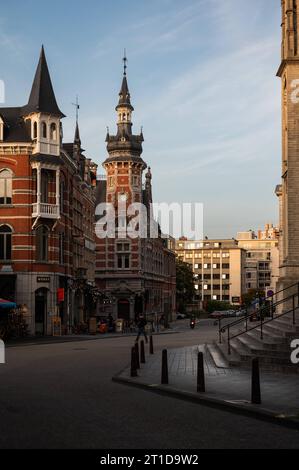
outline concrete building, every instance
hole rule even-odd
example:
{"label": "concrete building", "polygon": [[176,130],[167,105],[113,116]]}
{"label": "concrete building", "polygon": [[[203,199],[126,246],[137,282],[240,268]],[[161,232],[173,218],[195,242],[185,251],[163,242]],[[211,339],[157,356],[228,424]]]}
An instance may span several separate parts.
{"label": "concrete building", "polygon": [[[134,109],[132,105],[127,80],[125,59],[124,73],[117,108],[117,135],[112,135],[108,132],[106,137],[108,156],[104,162],[105,176],[98,179],[96,200],[97,204],[107,203],[112,205],[115,214],[117,233],[97,239],[96,282],[98,288],[102,294],[98,307],[99,314],[105,315],[110,312],[114,318],[121,318],[125,320],[135,319],[138,314],[143,313],[149,317],[154,314],[160,315],[165,314],[169,320],[175,317],[175,302],[176,284],[174,242],[170,239],[163,239],[158,228],[157,237],[151,237],[149,231],[152,197],[152,174],[149,167],[146,173],[144,182],[143,177],[147,165],[141,156],[143,150],[142,145],[144,140],[142,130],[137,136],[132,133],[132,114]],[[121,215],[121,204],[127,212],[129,206],[134,203],[143,204],[147,211],[147,218],[145,222],[146,233],[145,237],[130,238],[125,230],[130,218],[127,214]],[[96,223],[100,222],[101,216],[96,217]]]}
{"label": "concrete building", "polygon": [[75,322],[82,321],[92,305],[92,295],[94,287],[95,247],[94,220],[96,166],[83,155],[77,122],[74,143],[63,144],[61,119],[65,117],[58,107],[52,85],[43,47],[42,48],[28,103],[24,106],[13,108],[0,108],[0,296],[10,299],[23,306],[29,328],[31,334],[51,334],[52,330],[53,317],[60,317],[64,331],[69,330]]}
{"label": "concrete building", "polygon": [[279,198],[280,214],[280,276],[277,286],[278,290],[285,288],[299,281],[299,149],[298,145],[299,137],[299,110],[298,89],[299,67],[299,0],[282,0],[282,36],[281,63],[277,75],[281,78],[282,116],[282,182],[276,187],[276,193]]}
{"label": "concrete building", "polygon": [[246,291],[253,289],[265,291],[266,295],[269,291],[275,292],[279,274],[279,230],[270,224],[265,226],[264,231],[260,230],[256,233],[252,231],[244,232],[239,232],[237,235],[238,246],[246,251],[245,276],[245,287]]}
{"label": "concrete building", "polygon": [[240,305],[242,301],[242,295],[245,290],[245,278],[244,274],[245,258],[245,251],[239,246],[235,240],[228,240],[222,239],[195,241],[191,241],[184,239],[176,240],[176,253],[179,259],[191,265],[194,272],[195,284],[195,288],[198,293],[199,300],[207,301],[212,300],[225,301],[235,305]]}

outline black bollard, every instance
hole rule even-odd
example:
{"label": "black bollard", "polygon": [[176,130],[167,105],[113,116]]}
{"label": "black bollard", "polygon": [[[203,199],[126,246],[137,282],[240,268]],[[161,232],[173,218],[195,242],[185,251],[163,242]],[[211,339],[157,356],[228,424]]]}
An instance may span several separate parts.
{"label": "black bollard", "polygon": [[151,334],[150,339],[150,345],[149,343],[150,349],[150,354],[153,355],[154,353],[153,342],[153,338]]}
{"label": "black bollard", "polygon": [[161,384],[164,385],[168,385],[169,381],[168,376],[168,365],[167,350],[163,350],[162,353],[162,365],[161,380]]}
{"label": "black bollard", "polygon": [[131,377],[136,377],[138,376],[137,372],[136,361],[136,351],[135,347],[132,347],[131,352]]}
{"label": "black bollard", "polygon": [[251,403],[254,404],[260,405],[261,403],[261,398],[260,377],[259,360],[260,359],[256,358],[252,360],[252,388]]}
{"label": "black bollard", "polygon": [[140,362],[143,364],[145,364],[146,360],[145,362],[145,349],[144,342],[142,339],[141,343],[140,354]]}
{"label": "black bollard", "polygon": [[202,393],[206,392],[205,391],[205,382],[204,363],[204,357],[202,352],[198,352],[198,357],[197,376],[197,392]]}
{"label": "black bollard", "polygon": [[135,342],[136,359],[136,368],[139,369],[140,369],[139,351],[139,346],[138,342]]}

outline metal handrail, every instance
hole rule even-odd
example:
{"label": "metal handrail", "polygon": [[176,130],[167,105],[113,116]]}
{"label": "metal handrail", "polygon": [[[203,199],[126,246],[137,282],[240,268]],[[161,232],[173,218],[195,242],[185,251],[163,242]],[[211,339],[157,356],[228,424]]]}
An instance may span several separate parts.
{"label": "metal handrail", "polygon": [[[265,298],[265,301],[271,299],[270,309],[271,311],[271,315],[273,318],[274,311],[274,307],[275,307],[284,301],[285,301],[285,299],[279,300],[274,303],[273,298],[278,294],[286,291],[297,286],[298,288],[297,295],[299,299],[299,283],[296,283],[292,285],[278,291],[272,295]],[[256,317],[259,313],[261,311],[269,307],[264,305],[263,305],[253,312],[249,314],[247,313],[247,309],[246,307],[246,312],[245,319],[248,320],[248,319]],[[223,327],[221,327],[221,332],[224,333],[227,329],[237,325],[243,322],[244,321],[244,317],[242,317],[237,320],[235,320],[227,325]],[[221,319],[219,319],[219,323],[221,323]],[[219,328],[220,330],[220,325]]]}
{"label": "metal handrail", "polygon": [[[296,325],[296,317],[295,313],[296,309],[299,305],[299,282],[277,292],[273,296],[269,296],[265,299],[271,298],[271,305],[264,305],[257,310],[248,315],[246,311],[245,320],[243,317],[222,327],[221,324],[221,317],[219,320],[219,342],[222,343],[222,335],[227,331],[228,350],[228,354],[231,355],[231,340],[240,336],[248,332],[256,329],[260,327],[261,337],[262,341],[264,336],[263,331],[263,326],[271,322],[276,319],[280,318],[292,312],[293,314],[293,325]],[[292,309],[285,312],[274,317],[274,311],[277,306],[292,299]],[[281,299],[274,303],[273,300],[274,296],[279,293],[284,292],[296,286],[298,287],[297,293]],[[231,328],[245,321],[245,329],[232,336],[230,335]],[[256,316],[260,315],[260,322],[256,325],[251,328],[248,328],[248,320]],[[266,321],[263,313],[269,312],[270,309],[270,317]],[[298,299],[296,308],[296,298]]]}

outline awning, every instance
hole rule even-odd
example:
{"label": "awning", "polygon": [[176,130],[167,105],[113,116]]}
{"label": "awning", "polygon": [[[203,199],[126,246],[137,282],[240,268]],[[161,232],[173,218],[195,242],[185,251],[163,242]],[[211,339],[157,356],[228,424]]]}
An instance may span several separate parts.
{"label": "awning", "polygon": [[12,302],[8,300],[2,299],[0,297],[0,308],[15,308],[17,307],[16,303]]}

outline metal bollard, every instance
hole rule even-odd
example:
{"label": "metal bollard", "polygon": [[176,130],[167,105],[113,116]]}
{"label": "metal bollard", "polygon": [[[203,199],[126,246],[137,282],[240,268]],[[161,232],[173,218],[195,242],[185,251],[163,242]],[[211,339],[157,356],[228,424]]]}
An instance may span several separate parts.
{"label": "metal bollard", "polygon": [[131,377],[136,377],[138,376],[137,372],[136,361],[136,351],[135,347],[132,347],[131,352]]}
{"label": "metal bollard", "polygon": [[146,360],[145,362],[145,349],[144,342],[142,339],[141,343],[140,354],[140,362],[143,364],[145,364]]}
{"label": "metal bollard", "polygon": [[197,376],[197,392],[202,393],[206,392],[205,391],[205,381],[204,362],[204,357],[202,352],[198,352],[198,357]]}
{"label": "metal bollard", "polygon": [[163,350],[162,353],[162,363],[161,380],[161,384],[164,385],[168,385],[169,381],[168,374],[168,363],[167,350]]}
{"label": "metal bollard", "polygon": [[153,355],[154,353],[153,342],[153,338],[151,334],[150,339],[150,345],[149,343],[150,349],[150,354]]}
{"label": "metal bollard", "polygon": [[140,369],[139,351],[139,346],[138,342],[135,342],[136,359],[136,368],[139,369]]}
{"label": "metal bollard", "polygon": [[251,403],[254,404],[260,405],[261,403],[261,398],[260,377],[259,360],[260,359],[256,358],[252,360],[252,382],[251,399]]}

